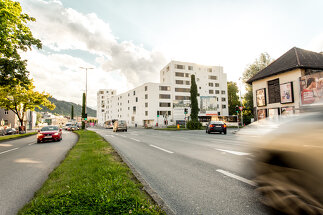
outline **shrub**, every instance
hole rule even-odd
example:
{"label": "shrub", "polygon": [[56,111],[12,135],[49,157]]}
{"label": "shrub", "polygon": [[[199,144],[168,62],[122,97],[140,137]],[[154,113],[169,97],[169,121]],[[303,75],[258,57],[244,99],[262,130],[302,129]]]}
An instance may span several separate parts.
{"label": "shrub", "polygon": [[195,130],[200,129],[202,125],[201,124],[201,123],[197,121],[191,121],[193,120],[187,122],[187,128],[191,130]]}

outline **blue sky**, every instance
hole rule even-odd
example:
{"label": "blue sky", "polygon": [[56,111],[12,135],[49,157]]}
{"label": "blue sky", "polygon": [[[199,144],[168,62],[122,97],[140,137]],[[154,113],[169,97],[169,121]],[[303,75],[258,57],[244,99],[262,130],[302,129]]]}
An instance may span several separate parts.
{"label": "blue sky", "polygon": [[[42,51],[35,50],[26,55],[32,75],[35,80],[37,88],[49,92],[59,99],[70,100],[78,103],[84,80],[76,80],[75,75],[82,79],[85,73],[78,68],[85,65],[96,67],[89,77],[89,105],[96,107],[96,92],[101,88],[116,88],[120,93],[149,81],[154,82],[159,82],[159,70],[172,59],[211,65],[222,65],[228,76],[228,81],[237,81],[246,67],[250,64],[263,52],[269,53],[272,58],[277,58],[294,46],[305,49],[318,52],[323,51],[323,15],[322,11],[323,1],[319,0],[297,1],[257,1],[179,0],[175,1],[167,0],[160,1],[142,0],[60,0],[24,0],[22,2],[23,10],[36,18],[37,22],[30,25],[35,35],[43,41],[44,47]],[[62,84],[59,88],[56,84],[50,85],[48,78]],[[57,77],[53,74],[48,77],[43,74],[46,70],[50,73],[57,73]]]}

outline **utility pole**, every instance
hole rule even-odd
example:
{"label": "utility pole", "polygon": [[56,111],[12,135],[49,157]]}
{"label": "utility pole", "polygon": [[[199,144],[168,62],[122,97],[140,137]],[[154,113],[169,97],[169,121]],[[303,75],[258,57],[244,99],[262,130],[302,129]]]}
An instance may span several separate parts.
{"label": "utility pole", "polygon": [[243,109],[241,95],[241,87],[242,79],[243,78],[239,77],[239,87],[240,85],[239,89],[240,88],[239,92],[240,91],[239,96],[241,111],[240,109],[241,113],[241,125],[243,128]]}
{"label": "utility pole", "polygon": [[86,97],[85,104],[85,114],[87,114],[86,107],[87,109],[87,99],[88,101],[87,92],[87,70],[91,69],[95,69],[94,68],[86,67],[80,67],[81,69],[85,69],[86,73],[86,86],[85,99]]}

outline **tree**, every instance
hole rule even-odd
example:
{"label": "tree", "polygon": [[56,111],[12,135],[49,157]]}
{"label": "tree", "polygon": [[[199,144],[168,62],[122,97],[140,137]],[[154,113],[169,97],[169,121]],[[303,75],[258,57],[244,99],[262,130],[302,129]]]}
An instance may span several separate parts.
{"label": "tree", "polygon": [[199,111],[197,98],[198,94],[197,87],[195,80],[195,75],[191,75],[191,87],[190,91],[191,107],[191,120],[187,123],[187,127],[190,129],[198,129],[201,127],[201,123],[198,120],[198,111]]}
{"label": "tree", "polygon": [[8,85],[0,87],[0,107],[13,111],[17,116],[21,126],[24,126],[23,122],[25,113],[28,110],[34,111],[36,107],[37,108],[41,109],[41,106],[44,106],[50,109],[54,109],[55,105],[51,103],[48,99],[50,95],[44,92],[41,93],[34,90],[34,86],[31,79],[31,82],[27,85],[19,84],[13,87]]}
{"label": "tree", "polygon": [[236,82],[231,82],[231,81],[227,83],[228,93],[228,101],[229,111],[229,115],[236,115],[236,111],[235,109],[236,105],[240,106],[239,98],[238,95],[238,91],[239,93],[238,87]]}
{"label": "tree", "polygon": [[75,119],[74,118],[74,106],[72,104],[71,109],[71,120]]}
{"label": "tree", "polygon": [[19,52],[24,51],[31,50],[32,46],[35,46],[39,49],[43,48],[40,40],[34,38],[31,31],[27,26],[27,23],[36,21],[35,18],[29,16],[29,15],[22,13],[22,9],[19,2],[17,2],[10,0],[0,0],[0,69],[0,86],[10,85],[14,86],[18,84],[22,86],[29,85],[31,81],[28,78],[29,71],[28,73],[26,66],[28,61],[21,59]]}
{"label": "tree", "polygon": [[[243,74],[243,80],[245,83],[256,74],[269,65],[273,60],[268,53],[261,53],[258,59],[255,60],[253,64],[249,65],[246,69]],[[245,122],[248,122],[253,116],[253,96],[252,85],[246,84],[246,91],[247,91],[244,97],[243,104],[245,108],[243,113],[244,115],[244,119],[246,118]]]}
{"label": "tree", "polygon": [[[82,118],[85,118],[85,107],[86,109],[85,105],[86,101],[86,97],[85,93],[83,93],[82,106]],[[82,129],[85,129],[85,123],[83,119],[82,122]]]}

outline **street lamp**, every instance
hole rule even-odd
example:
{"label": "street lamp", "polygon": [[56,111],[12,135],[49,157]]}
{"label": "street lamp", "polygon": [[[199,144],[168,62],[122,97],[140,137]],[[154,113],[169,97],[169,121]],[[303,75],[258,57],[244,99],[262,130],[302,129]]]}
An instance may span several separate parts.
{"label": "street lamp", "polygon": [[86,73],[86,90],[85,95],[86,93],[85,102],[85,113],[87,113],[86,109],[87,107],[87,99],[88,101],[87,92],[87,70],[91,69],[95,69],[94,68],[86,67],[80,67],[81,69],[85,69]]}

